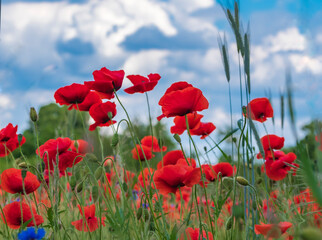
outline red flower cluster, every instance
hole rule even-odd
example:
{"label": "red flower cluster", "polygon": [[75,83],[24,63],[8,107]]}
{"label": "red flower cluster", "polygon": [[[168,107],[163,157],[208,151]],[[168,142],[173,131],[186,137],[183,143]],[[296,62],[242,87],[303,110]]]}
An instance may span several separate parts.
{"label": "red flower cluster", "polygon": [[141,147],[138,143],[132,150],[132,157],[137,160],[143,161],[152,159],[155,155],[151,152],[157,152],[166,151],[168,147],[164,146],[161,149],[158,143],[158,139],[155,137],[149,136],[145,136],[141,141]]}
{"label": "red flower cluster", "polygon": [[25,137],[22,137],[22,139],[20,143],[19,143],[18,139],[17,130],[18,126],[13,127],[13,126],[10,122],[6,127],[0,130],[0,157],[4,157],[8,155],[9,153],[13,151],[20,146],[19,145],[19,144],[22,145],[26,142]]}
{"label": "red flower cluster", "polygon": [[1,175],[1,189],[9,193],[15,194],[18,193],[24,194],[24,193],[28,194],[33,192],[38,189],[39,185],[40,187],[40,182],[38,181],[37,176],[28,171],[26,173],[24,180],[22,178],[22,171],[23,170],[19,169],[10,168],[3,171]]}
{"label": "red flower cluster", "polygon": [[150,91],[154,89],[161,77],[159,74],[150,74],[149,73],[148,78],[138,75],[128,75],[127,78],[131,81],[134,86],[133,86],[123,90],[128,94],[141,93],[142,93]]}
{"label": "red flower cluster", "polygon": [[183,116],[189,113],[195,113],[193,112],[201,111],[208,108],[209,104],[207,100],[203,95],[201,90],[192,86],[186,82],[176,82],[169,87],[166,91],[162,98],[160,99],[159,104],[162,108],[162,112],[163,114],[158,117],[158,121],[165,117],[169,118],[170,117]]}
{"label": "red flower cluster", "polygon": [[267,238],[278,238],[286,232],[292,225],[292,223],[288,222],[281,222],[277,224],[265,224],[263,223],[255,225],[255,232],[256,234],[260,234],[266,237]]}
{"label": "red flower cluster", "polygon": [[71,168],[72,167],[83,159],[83,154],[77,152],[73,143],[71,139],[67,138],[58,138],[56,139],[51,139],[46,142],[37,149],[36,152],[43,160],[45,164],[45,169],[49,170],[49,172],[54,170],[54,165],[57,165],[57,158],[58,160],[58,168],[61,174],[64,175],[67,168]]}
{"label": "red flower cluster", "polygon": [[102,219],[97,218],[95,215],[95,205],[93,204],[89,206],[81,207],[79,204],[78,207],[81,214],[85,219],[86,220],[82,219],[75,221],[71,222],[71,224],[79,231],[89,232],[88,231],[92,232],[99,228],[99,224],[101,224],[104,226],[105,226],[104,219],[105,221],[105,217],[102,217]]}
{"label": "red flower cluster", "polygon": [[197,240],[202,239],[213,240],[213,234],[210,232],[206,233],[204,229],[202,232],[202,236],[200,236],[200,229],[198,228],[194,229],[190,227],[185,230],[185,233],[182,234],[180,238],[180,240]]}
{"label": "red flower cluster", "polygon": [[[246,116],[251,118],[253,120],[261,122],[265,122],[267,119],[268,118],[272,118],[273,116],[273,109],[268,99],[266,98],[256,98],[249,102],[246,109]],[[249,115],[250,112],[250,117]]]}
{"label": "red flower cluster", "polygon": [[[236,167],[233,167],[230,163],[226,162],[222,162],[212,166],[207,164],[203,164],[201,167],[203,171],[205,178],[204,182],[207,187],[207,183],[215,181],[220,176],[218,176],[220,173],[221,177],[228,177],[233,176],[236,172]],[[199,184],[202,186],[203,186],[203,181],[201,180]]]}
{"label": "red flower cluster", "polygon": [[296,156],[295,154],[291,152],[287,154],[281,151],[274,151],[272,157],[267,157],[265,160],[265,168],[267,176],[271,179],[277,181],[284,179],[292,168],[291,166],[296,167],[296,163],[292,163],[296,160]]}
{"label": "red flower cluster", "polygon": [[42,217],[43,216],[38,215],[36,211],[35,207],[29,205],[23,202],[20,202],[16,201],[6,205],[3,209],[4,216],[1,212],[1,217],[4,223],[7,222],[8,227],[12,229],[18,229],[20,228],[22,224],[32,219],[30,222],[27,226],[28,227],[33,226],[37,226],[43,223],[44,221]]}
{"label": "red flower cluster", "polygon": [[[203,139],[213,132],[216,128],[214,124],[210,122],[206,123],[204,123],[199,120],[204,116],[195,112],[187,114],[189,130],[191,135],[196,135],[201,136],[201,139]],[[186,117],[184,116],[178,116],[173,119],[175,125],[171,127],[170,131],[171,131],[172,134],[177,134],[181,135],[186,129],[187,131]]]}

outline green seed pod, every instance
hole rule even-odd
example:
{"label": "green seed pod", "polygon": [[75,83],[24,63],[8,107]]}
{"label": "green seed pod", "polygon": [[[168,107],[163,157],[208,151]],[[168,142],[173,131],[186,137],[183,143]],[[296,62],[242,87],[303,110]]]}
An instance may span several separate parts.
{"label": "green seed pod", "polygon": [[23,181],[24,180],[27,174],[27,170],[26,169],[22,169],[21,173],[22,177]]}
{"label": "green seed pod", "polygon": [[261,179],[263,178],[259,178],[256,182],[257,184],[261,184],[263,180]]}
{"label": "green seed pod", "polygon": [[148,221],[150,218],[150,214],[148,210],[148,209],[145,208],[143,212],[144,217],[145,221]]}
{"label": "green seed pod", "polygon": [[320,230],[319,232],[319,230],[315,228],[310,227],[308,228],[303,229],[300,233],[300,239],[303,240],[321,240],[322,238],[322,234]]}
{"label": "green seed pod", "polygon": [[83,182],[79,184],[78,184],[76,188],[76,192],[79,193],[83,190]]}
{"label": "green seed pod", "polygon": [[116,132],[113,136],[112,141],[111,143],[112,147],[116,147],[119,141],[119,138],[117,133]]}
{"label": "green seed pod", "polygon": [[97,156],[96,158],[95,154],[91,153],[87,153],[86,155],[86,159],[89,161],[95,162],[96,160],[97,162]]}
{"label": "green seed pod", "polygon": [[230,230],[232,228],[233,222],[233,218],[234,217],[230,216],[227,221],[226,224],[226,230]]}
{"label": "green seed pod", "polygon": [[233,179],[228,177],[223,177],[222,179],[224,187],[228,189],[232,189],[233,187]]}
{"label": "green seed pod", "polygon": [[178,134],[174,134],[173,136],[175,140],[179,143],[181,143],[181,138]]}
{"label": "green seed pod", "polygon": [[248,180],[243,177],[239,176],[238,175],[236,179],[239,184],[243,186],[248,186],[249,184]]}
{"label": "green seed pod", "polygon": [[97,168],[94,174],[94,175],[97,181],[98,180],[103,176],[103,175],[105,171],[104,170],[102,167],[98,167],[100,168]]}
{"label": "green seed pod", "polygon": [[98,186],[94,185],[92,188],[92,197],[94,202],[98,202],[97,201],[99,197],[99,191]]}
{"label": "green seed pod", "polygon": [[72,189],[74,190],[74,189],[76,185],[76,178],[73,174],[70,179],[70,182],[69,183]]}
{"label": "green seed pod", "polygon": [[37,122],[38,120],[38,115],[34,107],[31,107],[30,110],[30,118],[32,122]]}
{"label": "green seed pod", "polygon": [[137,214],[137,218],[139,221],[142,216],[142,208],[141,206],[138,210]]}

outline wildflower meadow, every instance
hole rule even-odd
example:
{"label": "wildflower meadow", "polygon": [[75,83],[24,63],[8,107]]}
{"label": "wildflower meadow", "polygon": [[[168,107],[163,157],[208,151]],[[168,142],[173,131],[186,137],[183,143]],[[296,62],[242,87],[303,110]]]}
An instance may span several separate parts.
{"label": "wildflower meadow", "polygon": [[[54,92],[55,102],[39,109],[30,108],[29,129],[20,135],[18,127],[10,123],[0,130],[1,183],[0,188],[0,239],[29,239],[76,240],[115,239],[198,240],[281,239],[322,240],[322,190],[321,185],[322,163],[322,122],[314,119],[310,126],[311,131],[307,138],[301,139],[297,133],[291,73],[286,74],[286,91],[280,95],[280,105],[273,107],[268,96],[252,97],[252,83],[250,53],[251,49],[250,30],[240,22],[239,5],[235,1],[232,10],[222,7],[234,36],[239,63],[238,76],[233,75],[225,35],[218,35],[218,45],[221,55],[222,69],[225,74],[230,111],[233,107],[240,109],[239,120],[226,119],[229,129],[218,129],[215,122],[207,122],[202,119],[217,107],[210,105],[203,92],[188,81],[174,81],[164,92],[158,102],[151,102],[149,98],[163,79],[162,71],[143,76],[104,66],[93,70],[93,78],[83,82],[62,86]],[[138,118],[148,120],[143,124],[124,107],[120,93],[143,95],[146,101],[136,107],[146,109],[145,115]],[[285,137],[282,132],[267,130],[276,125],[276,108],[280,111],[281,126],[290,125],[296,142],[294,147],[284,147]],[[240,85],[240,100],[232,101],[230,81],[237,81]],[[115,120],[120,112],[124,113],[125,119]],[[112,134],[108,136],[100,133],[107,128]],[[173,121],[171,127],[163,122],[167,118]],[[157,109],[159,116],[152,116],[151,109]],[[124,87],[123,82],[126,78],[132,85]],[[220,140],[214,136],[221,130]]]}

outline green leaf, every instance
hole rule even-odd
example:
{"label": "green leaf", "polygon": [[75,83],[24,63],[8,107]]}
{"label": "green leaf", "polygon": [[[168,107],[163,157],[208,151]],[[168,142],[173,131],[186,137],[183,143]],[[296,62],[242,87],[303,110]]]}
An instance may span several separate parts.
{"label": "green leaf", "polygon": [[171,232],[170,236],[170,240],[176,240],[177,239],[177,235],[178,229],[177,225],[175,224]]}

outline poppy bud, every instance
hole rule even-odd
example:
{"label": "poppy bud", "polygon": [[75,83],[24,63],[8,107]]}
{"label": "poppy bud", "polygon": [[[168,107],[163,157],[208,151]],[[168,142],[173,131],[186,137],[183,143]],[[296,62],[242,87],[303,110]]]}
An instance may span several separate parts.
{"label": "poppy bud", "polygon": [[243,177],[239,176],[238,175],[236,179],[239,184],[243,186],[248,186],[249,184],[248,180]]}
{"label": "poppy bud", "polygon": [[26,162],[22,162],[18,164],[18,167],[22,169],[26,169],[27,167],[27,166]]}
{"label": "poppy bud", "polygon": [[80,193],[83,189],[83,182],[81,182],[81,183],[77,185],[76,190],[77,193]]}
{"label": "poppy bud", "polygon": [[226,188],[231,189],[233,186],[233,179],[228,177],[224,177],[223,180],[222,178],[223,184]]}
{"label": "poppy bud", "polygon": [[181,139],[179,135],[178,134],[174,134],[173,136],[175,140],[179,143],[181,143]]}
{"label": "poppy bud", "polygon": [[139,221],[142,215],[142,208],[141,206],[138,210],[137,214],[137,218]]}
{"label": "poppy bud", "polygon": [[99,192],[98,185],[97,187],[96,185],[92,187],[92,197],[94,202],[96,202],[98,200],[99,196]]}
{"label": "poppy bud", "polygon": [[318,240],[322,239],[322,235],[320,231],[318,229],[312,228],[305,228],[305,230],[304,228],[300,234],[300,239],[303,240]]}
{"label": "poppy bud", "polygon": [[95,178],[97,179],[95,180],[99,180],[102,176],[104,173],[104,169],[102,167],[98,167],[100,168],[97,168],[94,174]]}
{"label": "poppy bud", "polygon": [[86,155],[86,159],[88,159],[88,161],[92,161],[93,162],[97,161],[97,156],[96,158],[95,154],[91,153],[87,153]]}
{"label": "poppy bud", "polygon": [[234,217],[230,216],[227,221],[226,224],[226,230],[230,230],[232,228],[233,222],[233,218]]}
{"label": "poppy bud", "polygon": [[204,146],[204,151],[207,152],[207,148],[208,147]]}
{"label": "poppy bud", "polygon": [[107,114],[110,120],[111,119],[113,118],[113,116],[112,112],[108,112],[108,114]]}
{"label": "poppy bud", "polygon": [[32,122],[37,122],[38,120],[38,115],[34,107],[31,107],[30,110],[30,118]]}
{"label": "poppy bud", "polygon": [[148,221],[150,219],[150,215],[148,209],[145,208],[143,211],[144,219],[146,221]]}
{"label": "poppy bud", "polygon": [[23,141],[23,135],[22,134],[18,134],[17,136],[19,144],[20,146],[21,144],[22,139]]}
{"label": "poppy bud", "polygon": [[233,137],[232,140],[235,144],[237,142],[237,138],[235,137]]}
{"label": "poppy bud", "polygon": [[70,179],[70,182],[69,183],[72,189],[74,189],[76,185],[76,178],[73,174]]}
{"label": "poppy bud", "polygon": [[253,200],[252,205],[253,210],[256,210],[257,209],[257,205],[255,201],[254,202]]}
{"label": "poppy bud", "polygon": [[21,173],[23,181],[24,180],[27,174],[27,170],[23,169],[22,169]]}
{"label": "poppy bud", "polygon": [[112,138],[112,144],[111,142],[112,147],[116,147],[119,141],[119,138],[117,133],[115,133]]}
{"label": "poppy bud", "polygon": [[256,183],[259,184],[263,183],[262,182],[262,178],[259,178]]}

